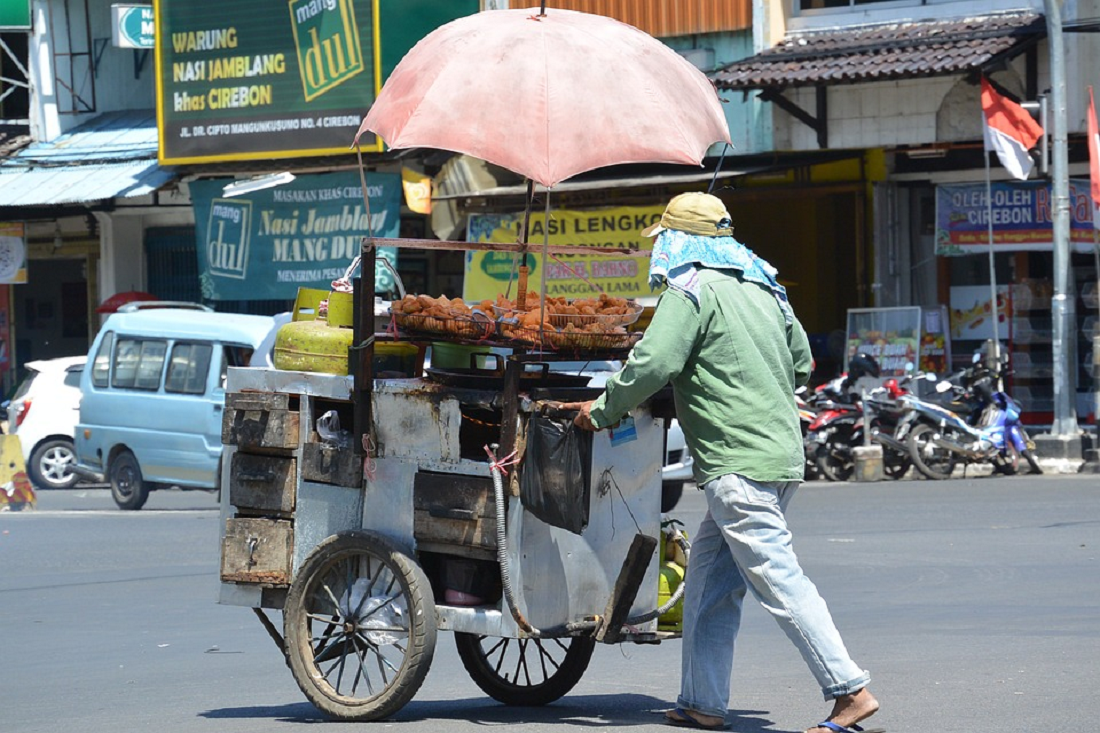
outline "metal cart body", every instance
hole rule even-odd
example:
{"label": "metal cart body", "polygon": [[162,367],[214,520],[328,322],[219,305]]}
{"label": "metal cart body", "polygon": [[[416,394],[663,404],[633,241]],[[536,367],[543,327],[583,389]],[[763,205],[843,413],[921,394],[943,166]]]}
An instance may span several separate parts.
{"label": "metal cart body", "polygon": [[[464,436],[464,406],[500,407],[500,390],[459,389],[420,379],[374,380],[371,398],[373,444],[365,466],[347,465],[347,459],[361,460],[349,447],[339,453],[325,452],[314,426],[327,409],[349,416],[355,397],[353,377],[254,368],[229,368],[221,499],[222,563],[219,604],[253,607],[286,653],[287,647],[260,609],[284,609],[289,590],[312,555],[332,538],[357,532],[383,539],[418,563],[429,555],[446,563],[456,558],[492,563],[498,560],[489,456],[472,458],[470,436]],[[635,436],[623,442],[604,432],[593,435],[588,525],[578,533],[540,521],[506,485],[505,543],[515,610],[502,598],[471,604],[447,604],[437,574],[425,592],[434,598],[434,628],[449,630],[471,638],[532,639],[531,629],[557,629],[606,617],[637,537],[660,537],[660,497],[664,423],[644,405],[633,413]],[[655,553],[644,558],[644,572],[635,571],[628,617],[638,618],[657,608],[660,563]],[[655,617],[611,634],[605,641],[629,639],[654,642],[677,634],[659,633]],[[431,497],[446,496],[460,484],[477,499],[469,504],[436,512]],[[529,417],[536,405],[525,393],[520,395],[519,420]],[[376,719],[376,712],[355,715],[338,707],[327,712],[354,719]],[[235,435],[233,421],[252,428],[251,446],[244,446],[244,432]],[[261,431],[273,441],[265,446]]]}

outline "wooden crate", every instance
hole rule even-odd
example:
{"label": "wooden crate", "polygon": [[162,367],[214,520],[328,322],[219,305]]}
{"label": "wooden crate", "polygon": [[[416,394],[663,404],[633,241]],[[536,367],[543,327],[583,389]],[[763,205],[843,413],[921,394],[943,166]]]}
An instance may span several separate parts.
{"label": "wooden crate", "polygon": [[297,449],[299,437],[299,412],[290,409],[290,396],[282,393],[256,392],[239,392],[226,394],[226,409],[223,417],[222,442],[227,445],[235,445],[244,450],[270,450],[283,451]]}
{"label": "wooden crate", "polygon": [[[442,545],[449,552],[477,557],[492,553],[496,547],[496,519],[492,479],[455,474],[418,472],[414,479],[414,537],[421,549],[439,550]],[[461,552],[464,547],[470,552]]]}
{"label": "wooden crate", "polygon": [[230,469],[230,503],[239,510],[261,513],[291,514],[295,508],[296,486],[296,461],[294,457],[253,454],[238,451],[233,454]]}
{"label": "wooden crate", "polygon": [[228,519],[222,549],[221,580],[227,582],[261,584],[275,586],[287,586],[291,582],[294,535],[291,521],[260,518],[232,518]]}
{"label": "wooden crate", "polygon": [[354,488],[360,488],[362,484],[362,460],[352,448],[335,449],[318,442],[304,443],[301,455],[303,480],[325,483]]}

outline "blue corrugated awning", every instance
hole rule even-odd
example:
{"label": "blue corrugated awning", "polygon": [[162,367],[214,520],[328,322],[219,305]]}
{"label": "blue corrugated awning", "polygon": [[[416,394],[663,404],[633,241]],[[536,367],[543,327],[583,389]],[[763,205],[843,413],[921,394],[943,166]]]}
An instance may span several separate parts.
{"label": "blue corrugated awning", "polygon": [[0,163],[0,207],[37,206],[79,203],[147,195],[175,178],[173,171],[157,165],[157,135],[155,115],[152,111],[126,111],[106,114],[84,124],[47,143],[35,143]]}

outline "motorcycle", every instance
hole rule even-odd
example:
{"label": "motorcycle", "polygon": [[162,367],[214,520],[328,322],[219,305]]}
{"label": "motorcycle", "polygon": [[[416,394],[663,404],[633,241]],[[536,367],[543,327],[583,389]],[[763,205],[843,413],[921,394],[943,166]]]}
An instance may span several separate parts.
{"label": "motorcycle", "polygon": [[1021,457],[1027,462],[1032,472],[1043,473],[1033,454],[1034,445],[1020,421],[1021,407],[1007,393],[996,389],[1001,375],[983,362],[981,353],[976,353],[972,366],[949,379],[938,382],[936,390],[941,396],[951,392],[951,400],[946,404],[910,396],[906,402],[916,416],[916,423],[909,432],[906,440],[914,466],[926,477],[936,480],[949,478],[958,463],[992,463],[996,472],[1012,475],[1018,471]]}
{"label": "motorcycle", "polygon": [[865,419],[871,425],[871,441],[883,443],[883,471],[888,477],[897,479],[905,475],[911,464],[907,449],[887,445],[879,436],[892,433],[903,411],[899,411],[897,399],[906,392],[896,380],[888,380],[883,387],[872,390],[865,400],[853,391],[856,380],[864,376],[878,377],[880,372],[877,362],[869,355],[860,353],[853,357],[848,373],[818,388],[815,394],[817,413],[808,427],[805,441],[807,462],[812,463],[825,478],[832,481],[847,481],[855,470],[854,448],[864,445]]}

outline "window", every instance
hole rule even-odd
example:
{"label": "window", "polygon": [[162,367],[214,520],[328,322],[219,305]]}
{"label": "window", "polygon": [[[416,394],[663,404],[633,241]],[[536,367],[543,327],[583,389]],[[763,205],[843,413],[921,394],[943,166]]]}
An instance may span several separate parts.
{"label": "window", "polygon": [[92,382],[95,387],[107,387],[108,383],[110,364],[110,358],[112,347],[114,340],[114,332],[108,332],[104,336],[101,342],[100,347],[94,359],[92,369]]}
{"label": "window", "polygon": [[156,391],[159,386],[167,349],[167,342],[150,340],[119,339],[115,355],[112,387],[129,388]]}
{"label": "window", "polygon": [[212,354],[212,346],[208,344],[198,344],[176,343],[173,348],[165,382],[165,392],[192,394],[203,394],[206,390],[206,382]]}

